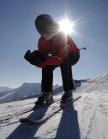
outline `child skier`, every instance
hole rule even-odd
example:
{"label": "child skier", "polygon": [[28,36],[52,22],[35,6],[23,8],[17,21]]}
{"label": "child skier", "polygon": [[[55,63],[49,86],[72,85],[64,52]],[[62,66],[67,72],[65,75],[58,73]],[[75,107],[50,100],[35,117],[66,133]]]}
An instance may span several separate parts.
{"label": "child skier", "polygon": [[62,79],[63,83],[64,93],[61,99],[64,103],[69,101],[73,99],[73,95],[72,94],[74,87],[73,82],[72,71],[71,66],[75,65],[78,61],[80,57],[80,53],[79,50],[69,35],[66,34],[61,31],[60,32],[60,27],[58,23],[53,20],[52,17],[46,14],[42,14],[37,17],[35,21],[35,25],[37,30],[41,36],[38,43],[38,50],[33,51],[35,52],[30,52],[30,50],[27,51],[24,57],[30,64],[34,65],[40,68],[42,68],[42,79],[41,84],[42,92],[39,97],[37,103],[37,104],[47,102],[52,102],[53,98],[53,92],[52,88],[53,84],[53,70],[58,67],[60,67],[61,71]]}

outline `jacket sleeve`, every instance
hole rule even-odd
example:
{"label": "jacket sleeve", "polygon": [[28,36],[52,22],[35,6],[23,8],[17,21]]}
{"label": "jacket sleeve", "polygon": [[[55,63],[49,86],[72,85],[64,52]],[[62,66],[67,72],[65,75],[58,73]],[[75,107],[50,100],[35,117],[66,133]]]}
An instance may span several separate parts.
{"label": "jacket sleeve", "polygon": [[47,62],[41,63],[37,65],[36,66],[41,68],[46,66],[47,65],[60,65],[63,61],[61,58],[57,57],[47,56],[46,61]]}

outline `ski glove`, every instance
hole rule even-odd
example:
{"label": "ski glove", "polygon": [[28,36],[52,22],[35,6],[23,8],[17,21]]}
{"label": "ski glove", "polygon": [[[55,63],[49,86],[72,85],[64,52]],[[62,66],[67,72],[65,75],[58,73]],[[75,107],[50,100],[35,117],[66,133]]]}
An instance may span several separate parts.
{"label": "ski glove", "polygon": [[30,64],[35,65],[39,64],[40,63],[44,63],[46,60],[46,56],[42,53],[36,50],[35,51],[31,53],[29,49],[24,56],[24,57]]}
{"label": "ski glove", "polygon": [[36,51],[32,52],[32,54],[35,58],[37,61],[37,62],[42,63],[44,63],[46,61],[46,57],[45,54],[42,53],[42,52],[35,50]]}

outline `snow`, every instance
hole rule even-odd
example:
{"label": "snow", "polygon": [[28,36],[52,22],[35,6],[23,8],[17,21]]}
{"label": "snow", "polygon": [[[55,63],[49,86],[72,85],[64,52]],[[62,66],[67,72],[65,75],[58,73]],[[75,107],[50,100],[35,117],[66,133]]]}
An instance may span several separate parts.
{"label": "snow", "polygon": [[[29,124],[21,124],[19,121],[20,118],[28,117],[32,119],[36,119],[45,118],[51,114],[58,109],[59,109],[59,102],[54,102],[49,108],[48,106],[37,109],[35,111],[31,111],[27,113],[23,114],[21,113],[29,109],[30,109],[35,105],[34,102],[38,99],[34,96],[40,92],[40,84],[32,83],[34,84],[25,83],[20,87],[16,89],[8,91],[8,92],[3,95],[3,92],[0,98],[0,103],[1,101],[0,108],[0,139],[55,139],[108,139],[108,74],[105,74],[92,79],[81,80],[81,82],[75,82],[75,89],[73,95],[77,96],[81,95],[82,97],[73,104],[74,105],[71,104],[66,107],[62,110],[55,114],[44,123],[31,125]],[[61,86],[56,85],[55,87],[54,85],[54,98],[56,99],[61,98],[61,97],[63,93],[63,87]],[[23,96],[27,96],[25,100],[21,100],[25,97]],[[33,96],[34,98],[31,97]]]}

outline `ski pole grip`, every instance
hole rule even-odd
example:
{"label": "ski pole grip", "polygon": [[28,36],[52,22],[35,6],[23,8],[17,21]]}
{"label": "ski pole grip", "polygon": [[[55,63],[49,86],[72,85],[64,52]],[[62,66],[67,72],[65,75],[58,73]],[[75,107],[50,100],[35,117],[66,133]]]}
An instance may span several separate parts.
{"label": "ski pole grip", "polygon": [[82,47],[84,48],[80,48],[79,50],[86,50],[86,47]]}

